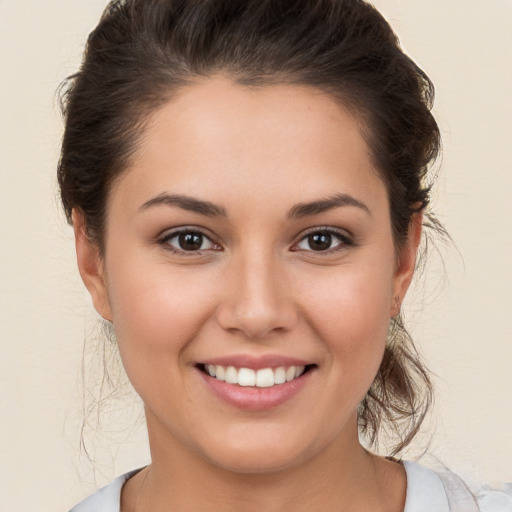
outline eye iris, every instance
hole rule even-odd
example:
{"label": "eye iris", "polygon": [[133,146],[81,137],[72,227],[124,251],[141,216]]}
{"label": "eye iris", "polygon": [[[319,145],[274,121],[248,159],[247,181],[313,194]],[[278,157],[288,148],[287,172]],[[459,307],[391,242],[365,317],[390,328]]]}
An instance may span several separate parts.
{"label": "eye iris", "polygon": [[184,233],[179,235],[179,244],[181,249],[189,251],[199,250],[201,248],[203,241],[203,236],[199,233]]}
{"label": "eye iris", "polygon": [[320,251],[325,250],[330,248],[332,243],[332,235],[325,233],[316,233],[308,236],[308,241],[310,248],[316,251]]}

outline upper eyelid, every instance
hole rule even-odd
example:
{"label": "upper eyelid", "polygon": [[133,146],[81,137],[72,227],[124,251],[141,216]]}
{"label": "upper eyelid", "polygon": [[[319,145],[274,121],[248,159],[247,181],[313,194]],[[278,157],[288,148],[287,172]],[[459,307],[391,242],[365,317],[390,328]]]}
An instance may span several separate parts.
{"label": "upper eyelid", "polygon": [[170,239],[183,233],[188,233],[186,232],[194,233],[198,233],[204,236],[213,242],[215,242],[216,236],[212,234],[209,230],[196,226],[181,226],[173,228],[169,228],[161,232],[162,233],[156,237],[160,241]]}
{"label": "upper eyelid", "polygon": [[319,226],[315,227],[309,228],[300,233],[297,238],[299,241],[308,236],[314,233],[319,233],[317,232],[323,233],[328,232],[326,233],[334,234],[346,238],[353,239],[353,235],[348,230],[340,228],[336,228],[331,226]]}

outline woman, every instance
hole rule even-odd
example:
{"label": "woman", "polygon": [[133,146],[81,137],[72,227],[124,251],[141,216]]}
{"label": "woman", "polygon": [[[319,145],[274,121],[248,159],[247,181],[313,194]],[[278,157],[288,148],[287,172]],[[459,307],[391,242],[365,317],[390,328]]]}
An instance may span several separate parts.
{"label": "woman", "polygon": [[402,326],[400,309],[413,274],[429,200],[428,168],[439,151],[439,131],[430,111],[434,88],[426,76],[401,50],[388,24],[375,9],[361,0],[227,1],[129,0],[112,2],[89,40],[81,71],[70,80],[64,99],[67,120],[58,174],[65,211],[74,227],[79,271],[99,314],[113,325],[123,364],[134,387],[144,402],[152,459],[150,466],[125,475],[72,510],[76,511],[212,510],[403,511],[479,510],[476,499],[454,475],[438,475],[415,464],[379,457],[360,445],[360,433],[372,444],[383,427],[397,434],[389,454],[398,454],[417,432],[431,400],[431,383]]}

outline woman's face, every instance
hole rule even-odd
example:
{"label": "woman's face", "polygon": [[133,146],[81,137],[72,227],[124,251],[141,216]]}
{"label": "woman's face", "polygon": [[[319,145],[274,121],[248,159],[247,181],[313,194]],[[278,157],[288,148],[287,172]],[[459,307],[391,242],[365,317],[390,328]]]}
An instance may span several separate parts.
{"label": "woman's face", "polygon": [[79,265],[99,313],[113,321],[125,370],[145,404],[153,457],[156,447],[172,447],[220,467],[243,472],[263,472],[292,466],[335,449],[358,446],[356,410],[378,370],[385,346],[389,318],[395,314],[395,297],[403,298],[411,277],[419,228],[413,226],[411,239],[398,256],[392,238],[387,192],[374,167],[355,118],[331,98],[314,89],[290,85],[249,88],[218,76],[187,87],[153,116],[129,169],[116,182],[109,196],[104,259],[99,261],[81,233],[80,216],[75,216]]}

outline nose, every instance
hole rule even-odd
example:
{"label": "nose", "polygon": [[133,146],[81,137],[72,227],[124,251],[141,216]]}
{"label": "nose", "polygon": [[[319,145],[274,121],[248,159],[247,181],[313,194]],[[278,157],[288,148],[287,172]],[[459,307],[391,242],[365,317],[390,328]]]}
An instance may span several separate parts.
{"label": "nose", "polygon": [[296,323],[298,319],[298,311],[293,302],[291,290],[283,269],[272,255],[254,254],[250,257],[242,257],[227,270],[228,275],[225,282],[226,286],[226,293],[217,310],[217,321],[224,330],[241,333],[249,339],[254,340],[264,338],[274,333],[289,331]]}

